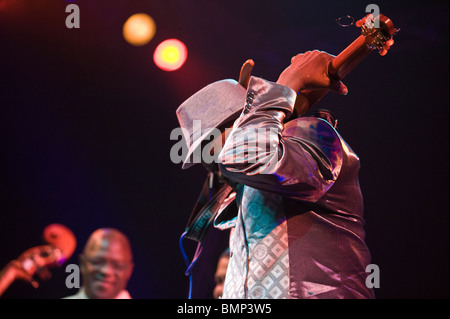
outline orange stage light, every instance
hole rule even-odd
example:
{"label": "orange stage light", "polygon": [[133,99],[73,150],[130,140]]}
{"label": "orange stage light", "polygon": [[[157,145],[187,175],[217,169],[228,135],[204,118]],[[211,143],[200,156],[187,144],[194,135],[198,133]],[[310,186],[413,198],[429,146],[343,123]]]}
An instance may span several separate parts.
{"label": "orange stage light", "polygon": [[154,37],[156,30],[156,25],[153,19],[148,15],[144,13],[138,13],[129,17],[124,24],[123,29],[123,36],[128,43],[135,46],[142,46],[146,44]]}

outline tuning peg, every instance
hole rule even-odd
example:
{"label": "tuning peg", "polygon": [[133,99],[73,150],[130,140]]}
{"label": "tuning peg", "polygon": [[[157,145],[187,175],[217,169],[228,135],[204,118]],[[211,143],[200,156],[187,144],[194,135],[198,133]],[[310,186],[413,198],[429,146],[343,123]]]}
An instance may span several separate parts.
{"label": "tuning peg", "polygon": [[366,25],[367,19],[367,17],[369,16],[366,16],[356,22],[355,25],[358,27],[362,27],[365,23]]}
{"label": "tuning peg", "polygon": [[385,45],[389,47],[393,45],[394,44],[394,40],[392,38],[388,40]]}
{"label": "tuning peg", "polygon": [[390,49],[394,42],[394,40],[392,39],[389,40],[385,42],[387,43],[384,44],[380,53],[381,55],[385,55],[389,49]]}
{"label": "tuning peg", "polygon": [[387,50],[383,48],[384,49],[380,50],[379,54],[382,56],[386,55],[388,50]]}

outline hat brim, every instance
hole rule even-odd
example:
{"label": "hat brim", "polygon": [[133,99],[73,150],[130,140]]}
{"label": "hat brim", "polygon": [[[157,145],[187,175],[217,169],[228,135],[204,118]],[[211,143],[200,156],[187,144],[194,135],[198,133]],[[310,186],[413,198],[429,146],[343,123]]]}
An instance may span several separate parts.
{"label": "hat brim", "polygon": [[198,164],[202,161],[197,161],[193,157],[194,152],[201,148],[202,144],[211,134],[215,129],[219,129],[221,131],[225,129],[225,125],[229,123],[234,122],[241,114],[242,110],[238,110],[225,119],[216,127],[206,129],[200,137],[200,138],[196,139],[189,148],[187,155],[183,161],[182,169],[187,169],[191,167],[196,164]]}
{"label": "hat brim", "polygon": [[[188,149],[187,154],[182,162],[182,170],[201,162],[201,159],[193,158],[193,153],[197,151],[202,145],[203,141],[210,136],[214,129],[224,130],[226,125],[233,123],[240,115],[244,107],[246,94],[246,89],[236,81],[231,79],[226,79],[211,83],[194,94],[184,102],[180,106],[177,110],[177,117],[182,128],[188,128],[190,136],[184,136]],[[191,132],[192,126],[187,125],[187,122],[195,121],[197,120],[201,121],[201,131]],[[200,138],[196,137],[200,134]]]}

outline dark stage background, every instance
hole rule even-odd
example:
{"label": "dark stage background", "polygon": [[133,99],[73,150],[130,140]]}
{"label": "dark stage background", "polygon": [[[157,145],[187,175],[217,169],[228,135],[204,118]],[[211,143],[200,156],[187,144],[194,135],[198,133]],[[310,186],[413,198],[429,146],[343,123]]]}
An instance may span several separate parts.
{"label": "dark stage background", "polygon": [[[368,3],[360,1],[233,1],[188,0],[131,1],[82,0],[70,1],[80,7],[81,26],[78,30],[65,27],[67,0],[0,0],[0,267],[29,248],[41,244],[41,233],[46,225],[57,222],[67,225],[77,236],[78,246],[69,263],[78,263],[78,256],[89,234],[98,227],[109,226],[119,228],[129,236],[133,246],[136,267],[128,288],[134,298],[187,298],[188,278],[184,276],[185,266],[178,243],[205,176],[202,166],[185,170],[170,161],[169,152],[176,141],[169,140],[170,132],[178,126],[174,110],[188,97],[209,83],[226,78],[237,79],[242,62],[250,58],[256,62],[253,74],[274,81],[296,53],[318,48],[336,55],[359,35],[357,27],[340,27],[334,19],[347,15],[361,19]],[[377,298],[448,298],[449,223],[448,186],[448,1],[376,1],[382,13],[391,18],[400,31],[391,50],[384,58],[374,52],[344,80],[350,91],[347,96],[328,95],[318,106],[333,109],[339,120],[341,134],[361,158],[360,183],[364,195],[367,241],[375,264],[381,268],[380,287],[376,291]],[[194,273],[194,298],[211,298],[213,274],[218,256],[226,244],[228,234],[213,230]],[[74,293],[63,285],[66,274],[61,268],[53,270],[53,277],[37,290],[22,282],[15,282],[2,298],[59,298]],[[186,44],[189,51],[185,65],[179,71],[165,72],[155,66],[151,57],[158,43],[169,38],[178,38]],[[122,25],[129,16],[143,11],[153,17],[157,25],[156,35],[146,46],[132,47],[122,38]],[[188,253],[192,256],[194,243],[186,241]]]}

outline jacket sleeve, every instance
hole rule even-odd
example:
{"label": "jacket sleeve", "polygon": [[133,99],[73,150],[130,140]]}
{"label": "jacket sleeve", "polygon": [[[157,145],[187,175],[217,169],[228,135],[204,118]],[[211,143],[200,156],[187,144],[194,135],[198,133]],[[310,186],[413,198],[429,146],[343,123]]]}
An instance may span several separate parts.
{"label": "jacket sleeve", "polygon": [[332,126],[324,120],[313,117],[301,117],[283,124],[284,120],[292,114],[296,93],[288,87],[256,77],[251,77],[247,91],[247,98],[244,109],[240,117],[236,120],[219,156],[219,166],[224,176],[238,183],[250,186],[255,188],[306,201],[316,201],[331,187],[338,176],[342,165],[343,151],[339,136]]}

